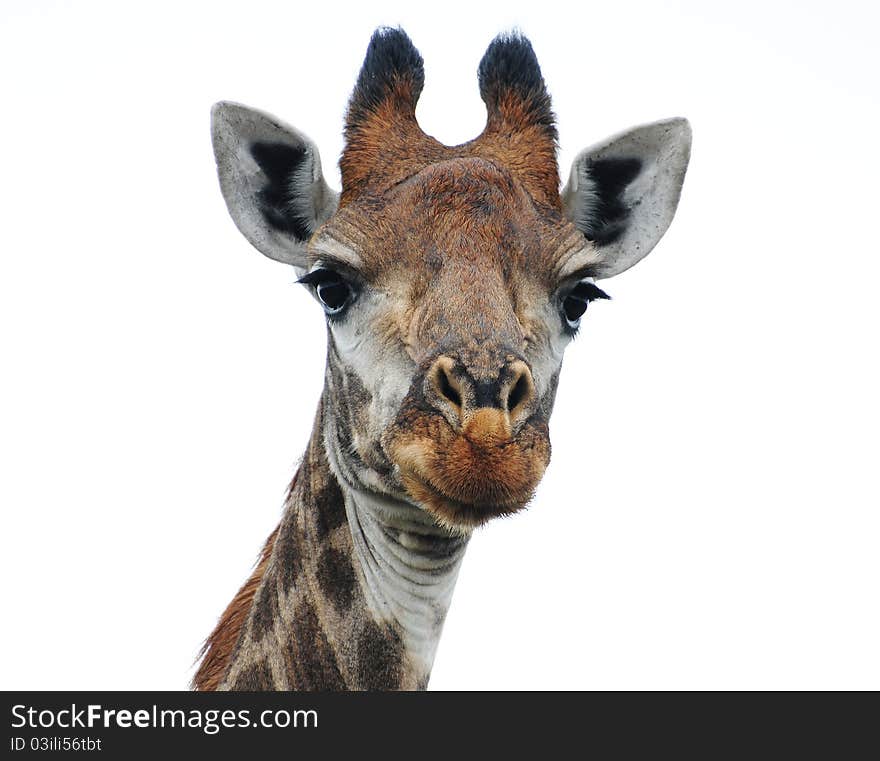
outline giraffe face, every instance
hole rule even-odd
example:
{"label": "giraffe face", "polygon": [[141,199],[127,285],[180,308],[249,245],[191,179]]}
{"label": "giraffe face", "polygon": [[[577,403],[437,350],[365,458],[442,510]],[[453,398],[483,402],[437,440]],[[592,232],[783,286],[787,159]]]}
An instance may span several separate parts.
{"label": "giraffe face", "polygon": [[309,265],[303,280],[327,312],[329,335],[328,395],[337,414],[331,416],[339,470],[365,485],[394,493],[403,491],[451,528],[467,528],[522,508],[529,500],[549,461],[548,423],[563,355],[589,302],[605,294],[584,276],[596,259],[594,248],[558,210],[538,205],[511,173],[484,159],[468,157],[432,164],[387,192],[349,204],[319,230],[308,249]]}
{"label": "giraffe face", "polygon": [[341,158],[342,194],[333,193],[323,180],[317,149],[308,138],[268,115],[230,103],[214,106],[213,135],[222,191],[238,228],[262,253],[293,265],[328,317],[328,361],[325,394],[325,440],[332,466],[344,483],[413,500],[450,529],[465,531],[495,516],[512,513],[527,504],[550,459],[548,423],[564,351],[590,302],[606,297],[593,281],[622,272],[649,252],[668,226],[675,210],[689,155],[690,131],[680,118],[637,128],[580,153],[561,195],[556,160],[556,133],[548,95],[530,44],[523,37],[501,36],[491,44],[479,68],[480,91],[489,113],[481,136],[458,147],[445,146],[420,131],[414,109],[424,81],[421,58],[403,31],[381,29],[374,36],[347,111],[345,149]]}

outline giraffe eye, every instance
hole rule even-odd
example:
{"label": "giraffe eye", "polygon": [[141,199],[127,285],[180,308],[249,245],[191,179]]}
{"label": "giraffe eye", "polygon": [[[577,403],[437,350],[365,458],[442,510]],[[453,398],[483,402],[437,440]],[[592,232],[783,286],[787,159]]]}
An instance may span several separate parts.
{"label": "giraffe eye", "polygon": [[332,270],[320,268],[310,272],[298,281],[301,283],[313,286],[317,297],[328,316],[336,316],[342,313],[352,301],[354,296],[354,291],[351,285],[338,273]]}
{"label": "giraffe eye", "polygon": [[598,299],[610,299],[608,295],[594,284],[588,281],[580,281],[563,298],[561,304],[561,310],[566,329],[572,333],[577,331],[582,317],[591,301]]}

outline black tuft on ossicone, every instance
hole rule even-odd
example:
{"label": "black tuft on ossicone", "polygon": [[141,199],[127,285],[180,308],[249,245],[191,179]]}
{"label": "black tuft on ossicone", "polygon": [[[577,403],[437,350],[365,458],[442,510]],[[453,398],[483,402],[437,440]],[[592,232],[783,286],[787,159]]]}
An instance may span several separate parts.
{"label": "black tuft on ossicone", "polygon": [[379,27],[372,35],[356,85],[351,98],[350,109],[353,116],[364,110],[372,110],[382,103],[394,90],[395,86],[402,83],[409,85],[406,89],[408,104],[413,110],[424,85],[424,67],[422,57],[405,32],[401,28]]}
{"label": "black tuft on ossicone", "polygon": [[491,116],[502,107],[504,97],[513,94],[520,104],[524,114],[534,122],[544,126],[555,135],[555,122],[550,100],[537,58],[529,40],[519,32],[513,31],[500,34],[491,42],[478,67],[478,79],[481,98],[486,104]]}

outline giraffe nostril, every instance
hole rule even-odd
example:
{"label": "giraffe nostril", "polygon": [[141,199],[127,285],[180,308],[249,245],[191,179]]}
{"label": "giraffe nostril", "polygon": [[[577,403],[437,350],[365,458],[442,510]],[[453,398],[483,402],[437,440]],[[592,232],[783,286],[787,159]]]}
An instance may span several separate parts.
{"label": "giraffe nostril", "polygon": [[478,410],[494,409],[501,413],[508,427],[522,422],[533,409],[533,402],[536,394],[530,368],[521,360],[510,361],[503,365],[494,379],[478,382],[470,372],[448,356],[444,355],[436,359],[425,377],[425,390],[428,402],[439,411],[456,430],[461,430]]}
{"label": "giraffe nostril", "polygon": [[461,407],[462,400],[459,392],[453,385],[453,381],[445,368],[441,367],[439,370],[439,389],[440,395],[444,397],[456,407]]}
{"label": "giraffe nostril", "polygon": [[515,409],[526,397],[528,393],[528,384],[525,375],[520,375],[508,397],[508,404],[507,402],[508,411]]}
{"label": "giraffe nostril", "polygon": [[454,370],[455,364],[451,357],[442,356],[435,361],[427,376],[427,386],[429,390],[429,397],[434,399],[433,403],[447,418],[456,428],[462,423],[464,400],[464,395],[461,383]]}
{"label": "giraffe nostril", "polygon": [[534,385],[530,371],[525,363],[518,361],[512,365],[511,379],[506,386],[507,393],[502,392],[501,397],[502,406],[510,415],[512,420],[518,417],[528,410],[535,393]]}

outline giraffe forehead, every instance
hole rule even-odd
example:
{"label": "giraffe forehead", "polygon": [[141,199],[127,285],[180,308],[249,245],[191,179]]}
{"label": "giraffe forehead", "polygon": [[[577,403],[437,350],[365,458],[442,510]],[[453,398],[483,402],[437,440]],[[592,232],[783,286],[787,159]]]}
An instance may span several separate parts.
{"label": "giraffe forehead", "polygon": [[478,158],[459,158],[432,165],[402,183],[387,194],[389,217],[397,221],[403,233],[413,231],[420,233],[415,237],[423,246],[442,245],[445,257],[471,260],[477,264],[488,264],[494,260],[508,262],[521,252],[538,253],[540,249],[540,231],[548,227],[530,197],[518,182],[504,169],[486,160]]}
{"label": "giraffe forehead", "polygon": [[341,212],[330,224],[329,233],[339,230],[356,244],[365,275],[371,279],[402,276],[416,284],[421,280],[433,280],[446,270],[465,270],[470,277],[496,272],[508,279],[516,272],[532,278],[545,279],[552,271],[559,240],[571,234],[570,224],[552,208],[537,204],[507,170],[484,158],[460,157],[433,164],[417,172],[381,195],[367,195]]}

